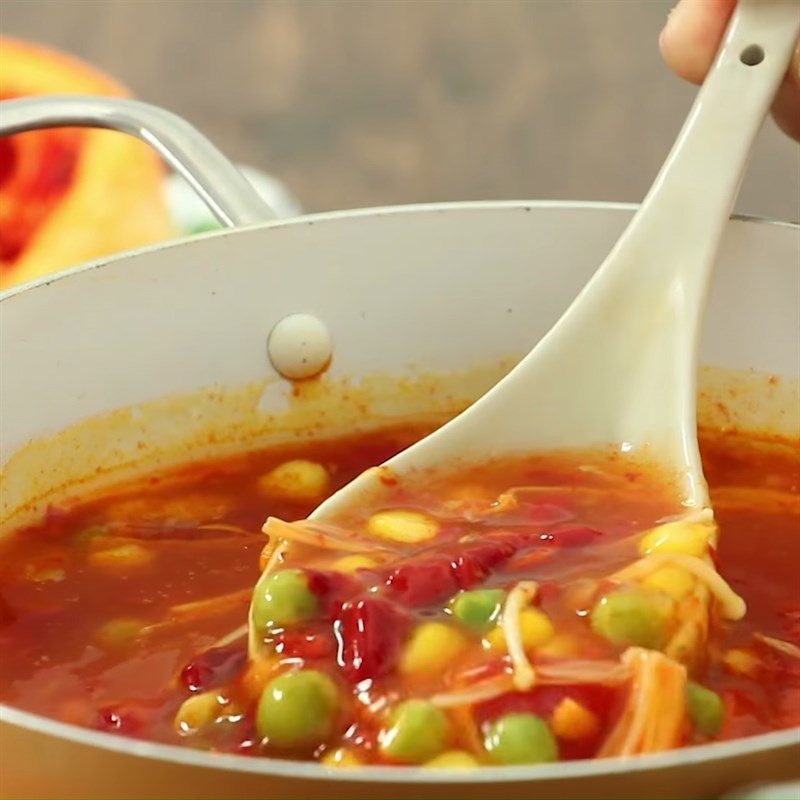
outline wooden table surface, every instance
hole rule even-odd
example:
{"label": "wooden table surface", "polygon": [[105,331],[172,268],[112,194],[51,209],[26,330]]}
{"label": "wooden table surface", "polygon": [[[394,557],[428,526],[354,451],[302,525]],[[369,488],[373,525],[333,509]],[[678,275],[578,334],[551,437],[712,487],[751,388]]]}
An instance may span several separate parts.
{"label": "wooden table surface", "polygon": [[[308,210],[426,201],[491,198],[548,198],[631,201],[642,198],[682,121],[695,91],[670,75],[658,57],[657,38],[670,6],[669,0],[133,0],[1,0],[0,23],[3,33],[51,44],[91,60],[130,86],[139,97],[169,107],[193,121],[232,157],[274,173],[289,185]],[[800,219],[800,149],[769,123],[762,136],[738,206],[739,211],[794,220]]]}

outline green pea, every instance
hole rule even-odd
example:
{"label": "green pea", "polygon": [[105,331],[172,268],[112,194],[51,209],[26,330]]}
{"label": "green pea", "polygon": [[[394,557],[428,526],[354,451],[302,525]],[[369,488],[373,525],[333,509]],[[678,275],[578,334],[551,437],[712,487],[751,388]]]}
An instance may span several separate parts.
{"label": "green pea", "polygon": [[686,687],[686,702],[690,718],[696,730],[704,736],[713,737],[718,733],[722,725],[724,717],[724,703],[718,694],[690,680]]}
{"label": "green pea", "polygon": [[338,690],[333,680],[322,672],[311,670],[302,670],[284,674],[270,681],[261,694],[256,713],[256,727],[260,736],[266,738],[268,744],[284,748],[308,747],[323,743],[331,734],[340,703]]}
{"label": "green pea", "polygon": [[301,569],[286,569],[278,572],[263,576],[259,579],[254,590],[253,613],[253,622],[258,630],[295,623],[315,617],[318,611],[318,598],[309,588],[307,575]]}
{"label": "green pea", "polygon": [[422,700],[409,700],[399,705],[390,716],[390,726],[381,733],[381,750],[393,760],[416,764],[428,761],[446,749],[449,737],[449,723],[446,713],[429,702]]}
{"label": "green pea", "polygon": [[458,593],[452,603],[452,611],[454,616],[467,627],[477,631],[483,631],[493,626],[497,621],[500,615],[506,595],[505,591],[501,589],[481,589]]}
{"label": "green pea", "polygon": [[531,713],[512,713],[502,717],[489,726],[485,735],[484,744],[491,759],[498,764],[533,764],[554,762],[558,760],[558,746],[554,736],[543,719]]}
{"label": "green pea", "polygon": [[666,623],[671,607],[671,601],[662,595],[637,589],[621,589],[603,597],[595,606],[591,615],[591,623],[594,631],[613,643],[636,645],[647,648],[658,649],[664,644]]}

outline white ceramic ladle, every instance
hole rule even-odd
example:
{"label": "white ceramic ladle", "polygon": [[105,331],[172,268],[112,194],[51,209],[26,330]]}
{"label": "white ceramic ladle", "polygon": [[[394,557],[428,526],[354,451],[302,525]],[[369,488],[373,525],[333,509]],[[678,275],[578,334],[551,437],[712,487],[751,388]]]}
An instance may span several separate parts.
{"label": "white ceramic ladle", "polygon": [[[696,436],[696,360],[700,329],[715,258],[754,141],[789,64],[800,30],[800,6],[796,0],[740,0],[713,66],[666,161],[642,205],[608,257],[561,319],[514,370],[461,415],[385,464],[401,479],[421,470],[557,448],[583,448],[610,445],[655,459],[676,474],[680,502],[689,509],[709,505]],[[368,470],[321,505],[310,518],[326,521],[381,494],[383,485],[376,469]],[[547,270],[547,263],[531,266]]]}

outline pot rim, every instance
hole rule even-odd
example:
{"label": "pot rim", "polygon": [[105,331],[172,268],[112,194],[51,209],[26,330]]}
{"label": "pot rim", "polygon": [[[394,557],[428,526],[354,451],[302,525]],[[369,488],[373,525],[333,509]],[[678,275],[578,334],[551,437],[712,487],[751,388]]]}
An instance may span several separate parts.
{"label": "pot rim", "polygon": [[[356,770],[342,771],[311,762],[203,752],[177,746],[126,738],[69,724],[0,704],[0,723],[6,724],[108,751],[180,765],[303,779],[355,782],[438,784],[566,780],[668,768],[734,758],[800,744],[800,726],[730,741],[691,746],[663,753],[626,758],[573,761],[547,765],[486,767],[466,772],[424,770],[412,767],[364,766]],[[235,235],[240,231],[337,221],[343,219],[401,214],[474,210],[530,210],[544,209],[633,211],[638,204],[617,202],[555,200],[471,201],[385,206],[316,213],[287,219],[270,221],[240,228],[215,231],[150,246],[93,261],[28,282],[0,293],[0,303],[23,292],[45,286],[76,274],[157,250],[181,247],[200,239]],[[750,215],[733,215],[731,219],[762,225],[785,227],[800,232],[800,224]]]}
{"label": "pot rim", "polygon": [[313,780],[335,779],[348,782],[402,783],[503,783],[586,778],[686,766],[736,758],[772,750],[800,746],[800,726],[730,741],[691,746],[657,754],[561,762],[553,764],[521,766],[485,766],[464,772],[427,770],[412,766],[401,767],[366,765],[346,771],[311,762],[199,751],[174,745],[138,740],[68,724],[0,704],[0,722],[99,749],[178,765]]}
{"label": "pot rim", "polygon": [[[418,213],[472,210],[521,210],[528,211],[544,209],[633,211],[639,207],[638,203],[606,201],[552,200],[541,199],[537,200],[525,200],[455,201],[368,207],[312,213],[289,218],[270,220],[246,226],[216,230],[158,243],[89,261],[79,265],[48,274],[0,292],[0,303],[22,292],[48,285],[73,275],[132,258],[139,255],[160,250],[177,248],[209,238],[228,237],[242,232],[265,228],[276,228],[300,225],[312,225],[318,222],[333,222],[344,219]],[[800,222],[786,221],[764,216],[741,214],[732,214],[730,220],[791,229],[800,232]]]}

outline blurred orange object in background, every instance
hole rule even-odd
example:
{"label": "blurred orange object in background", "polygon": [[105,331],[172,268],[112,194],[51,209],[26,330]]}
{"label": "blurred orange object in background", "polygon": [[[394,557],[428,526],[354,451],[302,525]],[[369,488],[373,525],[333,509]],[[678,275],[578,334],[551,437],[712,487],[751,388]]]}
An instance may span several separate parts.
{"label": "blurred orange object in background", "polygon": [[[0,139],[0,290],[85,261],[169,238],[175,234],[163,195],[163,166],[156,154],[145,144],[122,133],[90,129],[67,128],[30,132]],[[45,94],[87,94],[123,97],[129,92],[95,69],[63,53],[0,36],[0,100]]]}

